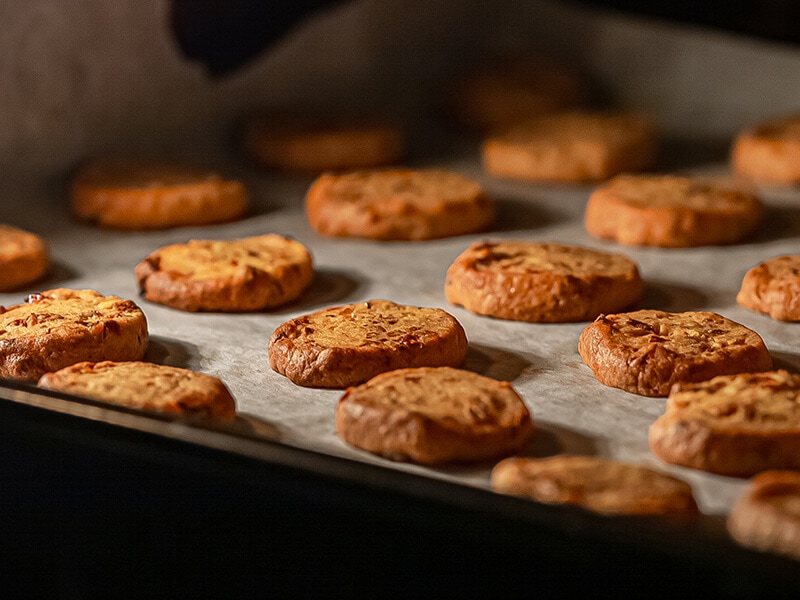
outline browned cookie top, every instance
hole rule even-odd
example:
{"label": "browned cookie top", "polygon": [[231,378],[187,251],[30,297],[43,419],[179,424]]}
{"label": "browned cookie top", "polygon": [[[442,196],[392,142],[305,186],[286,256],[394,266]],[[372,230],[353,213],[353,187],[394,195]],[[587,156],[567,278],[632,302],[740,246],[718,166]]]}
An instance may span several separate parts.
{"label": "browned cookie top", "polygon": [[192,417],[198,416],[227,421],[235,417],[235,405],[234,400],[227,388],[218,378],[202,373],[180,368],[136,361],[117,362],[104,361],[97,363],[83,362],[43,375],[37,384],[41,387],[129,407]]}
{"label": "browned cookie top", "polygon": [[142,358],[148,343],[147,323],[144,314],[134,302],[114,296],[104,296],[94,290],[72,290],[61,288],[30,295],[26,303],[7,307],[0,307],[0,376],[31,381],[35,381],[46,372],[57,370],[83,360],[138,360]]}
{"label": "browned cookie top", "polygon": [[488,226],[493,217],[493,204],[478,182],[451,171],[436,169],[411,170],[407,169],[385,169],[381,170],[364,170],[341,174],[324,174],[313,183],[306,196],[306,211],[311,227],[324,235],[392,240],[421,240],[459,235],[481,230]]}
{"label": "browned cookie top", "polygon": [[610,312],[627,307],[640,295],[642,285],[636,263],[624,256],[565,244],[505,241],[501,242],[477,242],[460,255],[448,270],[445,288],[448,300],[475,312],[503,318],[536,322],[560,322],[592,319],[602,312]]}
{"label": "browned cookie top", "polygon": [[767,314],[774,319],[784,321],[800,321],[800,255],[785,255],[772,258],[748,270],[743,279],[740,291],[737,296],[737,302],[741,305],[754,311]]}
{"label": "browned cookie top", "polygon": [[769,370],[772,365],[771,357],[762,339],[756,332],[713,312],[689,312],[675,313],[653,310],[642,310],[632,312],[600,316],[581,333],[578,349],[583,359],[602,383],[646,396],[666,396],[674,383],[702,381],[723,374]]}
{"label": "browned cookie top", "polygon": [[529,498],[541,502],[556,504],[572,504],[606,515],[665,515],[687,517],[694,517],[699,512],[689,484],[674,477],[643,466],[589,456],[556,456],[551,458],[538,459],[528,458],[508,458],[496,465],[491,474],[491,485],[495,491]]}
{"label": "browned cookie top", "polygon": [[363,449],[397,460],[408,460],[428,464],[447,462],[469,462],[508,454],[517,450],[533,434],[533,426],[528,409],[510,384],[498,381],[464,370],[447,367],[429,368],[396,369],[379,375],[361,385],[349,388],[339,402],[336,413],[337,431],[345,441]]}
{"label": "browned cookie top", "polygon": [[311,282],[313,275],[312,259],[307,249],[300,243],[282,236],[272,234],[236,240],[193,240],[185,244],[176,244],[164,247],[152,253],[136,266],[135,275],[148,300],[188,311],[245,311],[269,308],[283,304],[297,297]]}
{"label": "browned cookie top", "polygon": [[293,319],[278,327],[271,336],[269,343],[269,357],[272,368],[300,385],[326,387],[345,387],[363,382],[379,373],[397,368],[421,366],[460,366],[466,357],[467,343],[465,332],[456,319],[441,309],[399,305],[387,300],[371,300],[365,302],[329,308]]}

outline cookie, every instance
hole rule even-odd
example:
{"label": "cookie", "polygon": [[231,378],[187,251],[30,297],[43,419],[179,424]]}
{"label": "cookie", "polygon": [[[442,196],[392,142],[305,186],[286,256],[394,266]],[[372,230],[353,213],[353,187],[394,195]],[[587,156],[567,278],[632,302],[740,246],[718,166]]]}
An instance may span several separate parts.
{"label": "cookie", "polygon": [[736,175],[759,183],[781,185],[800,185],[800,113],[765,121],[742,132],[735,139],[731,154],[732,169]]}
{"label": "cookie", "polygon": [[245,312],[274,308],[297,298],[313,279],[312,257],[304,245],[275,233],[261,236],[234,240],[193,240],[183,244],[173,244],[156,250],[136,265],[134,273],[145,298],[149,301],[187,311]]}
{"label": "cookie", "polygon": [[313,183],[307,193],[305,201],[306,214],[311,227],[322,235],[338,237],[367,238],[379,240],[407,240],[414,241],[462,235],[487,229],[493,219],[493,204],[479,183],[454,172],[432,169],[425,170],[388,169],[359,171],[343,174],[324,174]]}
{"label": "cookie", "polygon": [[748,270],[743,278],[740,290],[736,297],[738,304],[753,311],[766,314],[774,319],[782,321],[800,321],[800,255],[785,255],[769,259]]}
{"label": "cookie", "polygon": [[768,469],[800,469],[800,376],[779,371],[720,376],[700,383],[676,385],[670,393],[664,413],[651,426],[649,432],[650,447],[657,456],[666,462],[729,476],[746,477]]}
{"label": "cookie", "polygon": [[482,144],[481,153],[483,167],[486,172],[499,177],[533,181],[582,183],[602,181],[622,172],[641,170],[652,167],[656,154],[656,134],[652,122],[643,115],[628,113],[568,112],[545,115],[517,124],[505,131],[488,136]]}
{"label": "cookie", "polygon": [[386,300],[369,301],[329,308],[293,319],[279,326],[271,335],[268,346],[269,361],[273,370],[284,375],[296,384],[309,387],[342,388],[362,383],[383,372],[401,368],[429,366],[461,367],[466,357],[468,343],[464,329],[453,316],[441,309],[400,305]]}
{"label": "cookie", "polygon": [[726,519],[726,527],[732,538],[742,545],[756,550],[785,555],[800,560],[800,473],[796,471],[773,470],[761,473],[753,478],[733,505]]}
{"label": "cookie", "polygon": [[118,362],[105,361],[97,363],[83,362],[43,375],[38,382],[39,387],[111,403],[116,405],[191,418],[231,421],[235,418],[235,402],[227,387],[216,377],[186,369],[137,361]]}
{"label": "cookie", "polygon": [[546,57],[499,58],[474,67],[455,77],[445,94],[445,111],[451,118],[468,130],[483,132],[504,129],[519,121],[583,104],[588,100],[590,93],[585,79],[573,67]]}
{"label": "cookie", "polygon": [[589,456],[557,456],[541,459],[516,457],[504,459],[493,468],[490,479],[492,489],[497,492],[522,497],[549,504],[572,505],[604,515],[660,516],[693,519],[698,513],[698,508],[689,484],[677,478],[641,465]]}
{"label": "cookie", "polygon": [[706,381],[718,375],[765,371],[772,368],[771,356],[760,335],[744,326],[713,312],[686,312],[674,313],[655,310],[640,310],[635,312],[601,315],[584,329],[579,338],[578,350],[583,360],[592,370],[601,383],[640,395],[658,397],[667,396],[673,384]]}
{"label": "cookie", "polygon": [[497,381],[471,372],[449,367],[396,369],[379,375],[361,385],[348,388],[337,404],[335,418],[337,435],[347,443],[364,450],[397,461],[408,461],[428,465],[451,463],[471,463],[509,455],[519,451],[534,433],[534,427],[529,411],[510,383]]}
{"label": "cookie", "polygon": [[26,303],[0,308],[0,377],[35,382],[43,375],[82,361],[98,362],[103,360],[124,361],[142,359],[148,343],[148,333],[145,315],[133,301],[113,296],[104,296],[93,290],[74,290],[60,288],[29,295]]}
{"label": "cookie", "polygon": [[587,232],[596,238],[612,240],[624,244],[666,247],[687,247],[732,244],[744,239],[754,231],[761,221],[765,208],[758,197],[753,194],[696,178],[671,175],[647,175],[625,174],[615,177],[592,192],[586,208],[584,220]]}
{"label": "cookie", "polygon": [[457,257],[448,269],[445,286],[446,297],[451,303],[462,306],[475,313],[505,319],[533,322],[565,322],[588,321],[605,312],[613,312],[626,308],[640,296],[642,284],[637,265],[625,256],[562,244],[508,241],[504,242],[477,242]]}
{"label": "cookie", "polygon": [[79,170],[72,182],[71,189],[70,207],[76,217],[105,227],[127,230],[148,230],[212,224],[234,220],[243,216],[247,206],[247,193],[241,181],[226,179],[216,172],[187,166],[152,162],[99,161],[91,163]]}
{"label": "cookie", "polygon": [[38,235],[7,225],[0,224],[0,292],[6,292],[18,289],[37,280],[43,276],[49,265],[49,254],[45,243]]}
{"label": "cookie", "polygon": [[399,125],[375,121],[338,118],[303,117],[291,115],[264,115],[251,119],[245,126],[243,142],[246,153],[259,164],[280,171],[318,174],[324,172],[377,167],[397,163],[405,156],[407,144],[406,133]]}

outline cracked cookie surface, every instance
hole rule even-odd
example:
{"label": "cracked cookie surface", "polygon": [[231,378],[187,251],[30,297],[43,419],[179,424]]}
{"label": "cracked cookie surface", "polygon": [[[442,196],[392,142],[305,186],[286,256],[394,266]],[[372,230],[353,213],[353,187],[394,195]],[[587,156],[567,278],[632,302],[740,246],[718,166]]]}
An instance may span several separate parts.
{"label": "cracked cookie surface", "polygon": [[675,313],[653,310],[642,310],[626,313],[601,315],[584,329],[579,338],[578,350],[582,358],[602,384],[646,396],[667,396],[673,384],[704,381],[720,375],[769,370],[772,366],[772,359],[761,337],[755,332],[742,325],[713,312],[687,312]]}
{"label": "cracked cookie surface", "polygon": [[438,366],[458,367],[465,361],[468,343],[463,327],[453,316],[441,309],[401,305],[385,300],[370,301],[329,308],[293,319],[279,326],[269,338],[268,353],[271,367],[298,385],[313,387],[341,388],[362,383],[382,372],[405,367]]}

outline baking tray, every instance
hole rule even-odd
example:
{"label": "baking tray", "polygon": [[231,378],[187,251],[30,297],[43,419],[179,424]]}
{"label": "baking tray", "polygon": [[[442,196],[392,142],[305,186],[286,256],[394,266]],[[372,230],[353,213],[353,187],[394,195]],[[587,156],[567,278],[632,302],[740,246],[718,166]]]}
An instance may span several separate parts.
{"label": "baking tray", "polygon": [[[240,157],[228,138],[237,117],[254,103],[291,101],[320,85],[321,70],[304,71],[302,48],[319,50],[320,32],[347,31],[367,23],[379,32],[340,49],[338,65],[359,81],[375,74],[357,67],[365,55],[376,56],[374,70],[389,62],[402,79],[408,57],[370,3],[354,3],[321,17],[239,78],[211,84],[182,64],[148,63],[150,81],[163,86],[164,97],[141,99],[140,115],[126,123],[136,107],[77,106],[70,123],[44,152],[40,132],[55,131],[60,120],[44,110],[27,123],[32,139],[4,146],[0,156],[8,201],[0,206],[1,219],[42,234],[50,246],[55,267],[34,289],[0,295],[0,306],[18,303],[27,292],[54,287],[90,288],[136,300],[147,315],[151,337],[149,360],[211,373],[226,381],[236,399],[240,416],[231,428],[206,429],[9,382],[0,385],[4,452],[20,458],[7,469],[22,491],[7,503],[24,516],[32,531],[61,531],[62,541],[77,545],[99,565],[147,561],[148,552],[123,557],[99,548],[117,535],[151,551],[154,538],[143,540],[108,514],[160,531],[200,565],[207,564],[191,549],[220,539],[220,560],[235,574],[247,565],[261,578],[285,572],[300,586],[324,577],[341,585],[377,584],[382,577],[357,578],[344,566],[360,543],[368,549],[358,559],[386,579],[402,579],[410,591],[434,581],[461,590],[491,588],[509,573],[525,569],[561,591],[669,581],[673,589],[748,594],[768,585],[780,591],[797,586],[796,562],[738,548],[724,533],[723,518],[745,482],[663,464],[648,451],[647,429],[664,408],[664,399],[644,398],[599,385],[576,351],[583,324],[529,324],[488,319],[447,304],[443,289],[446,266],[473,241],[486,238],[553,241],[623,252],[638,262],[646,285],[640,306],[672,310],[714,310],[760,332],[780,368],[800,369],[795,325],[775,322],[736,306],[735,295],[745,270],[767,257],[800,251],[797,190],[760,189],[770,208],[762,230],[749,242],[725,248],[673,249],[623,247],[589,238],[581,223],[590,186],[535,185],[492,178],[481,172],[477,141],[446,127],[416,93],[390,106],[414,117],[412,165],[449,168],[481,181],[499,206],[496,228],[486,234],[415,243],[330,239],[315,235],[304,218],[302,200],[311,179],[263,172]],[[704,516],[694,528],[646,520],[605,518],[495,495],[487,489],[490,466],[431,468],[385,460],[346,446],[334,435],[333,412],[341,391],[299,388],[269,368],[265,346],[272,330],[287,319],[328,306],[376,298],[447,309],[463,324],[471,344],[465,368],[512,383],[530,408],[539,432],[524,454],[586,453],[646,464],[690,481]],[[611,99],[653,113],[665,136],[661,169],[727,178],[727,146],[737,128],[791,106],[800,59],[793,49],[583,11],[547,2],[530,2],[499,46],[521,32],[543,34],[536,38],[571,57],[606,85]],[[242,221],[210,227],[131,233],[99,229],[71,219],[65,202],[69,168],[88,155],[120,149],[197,159],[243,180],[252,192],[252,212]],[[183,313],[142,300],[133,277],[134,264],[163,244],[206,238],[228,239],[263,233],[289,234],[311,249],[317,271],[313,285],[298,301],[272,312],[237,315]],[[53,563],[72,586],[104,581],[100,568],[51,547]],[[170,508],[165,519],[139,506],[140,498],[161,500],[167,488],[169,501],[187,506],[185,515]],[[114,25],[129,19],[152,19],[148,9],[128,7],[119,14],[97,10]],[[385,104],[396,92],[391,81],[366,94],[365,103]],[[179,523],[212,516],[214,536],[202,536]],[[205,583],[230,579],[216,569],[191,569]],[[99,67],[87,79],[114,71],[103,56],[81,56]],[[421,67],[428,85],[446,65],[433,59]],[[46,73],[55,99],[75,93],[59,88],[59,74]],[[471,23],[488,16],[478,3],[467,3]],[[336,78],[323,79],[333,97],[347,97]],[[763,107],[763,89],[780,85],[781,94]],[[141,64],[128,65],[133,96]],[[269,568],[262,572],[253,561],[269,550]],[[139,45],[165,52],[163,37]],[[108,128],[90,127],[97,115],[111,120]],[[313,557],[313,567],[300,568],[303,552]],[[259,543],[257,532],[271,537],[275,545]],[[417,52],[433,52],[428,36]],[[25,133],[15,121],[7,136]],[[172,564],[184,564],[178,552],[170,552]],[[197,500],[208,494],[218,505]],[[250,552],[229,553],[240,544]],[[439,15],[429,27],[447,23]]]}

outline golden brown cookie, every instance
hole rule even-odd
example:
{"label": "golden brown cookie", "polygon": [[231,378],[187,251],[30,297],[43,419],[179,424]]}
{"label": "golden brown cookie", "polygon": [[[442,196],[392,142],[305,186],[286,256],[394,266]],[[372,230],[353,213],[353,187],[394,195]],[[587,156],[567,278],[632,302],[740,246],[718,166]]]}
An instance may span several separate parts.
{"label": "golden brown cookie", "polygon": [[800,560],[800,472],[792,471],[774,470],[761,473],[753,478],[731,508],[726,521],[727,529],[733,539],[743,545],[757,550],[785,555]]}
{"label": "golden brown cookie", "polygon": [[446,367],[398,369],[378,375],[361,385],[348,388],[336,407],[335,419],[337,433],[346,443],[396,461],[409,461],[429,465],[448,463],[470,463],[509,455],[520,450],[533,433],[534,427],[527,407],[509,383],[497,381],[468,371]]}
{"label": "golden brown cookie", "polygon": [[7,225],[0,224],[0,292],[12,291],[35,281],[43,276],[49,265],[49,254],[45,243],[38,235]]}
{"label": "golden brown cookie", "polygon": [[307,249],[298,242],[276,234],[234,240],[193,240],[187,243],[166,246],[151,253],[135,267],[135,275],[146,300],[182,310],[233,312],[255,311],[276,307],[297,298],[310,283],[313,277],[312,259]]}
{"label": "golden brown cookie", "polygon": [[640,465],[590,456],[556,456],[542,459],[513,457],[505,459],[495,466],[491,474],[491,486],[494,491],[506,494],[528,498],[542,503],[574,505],[604,515],[664,516],[690,519],[697,516],[698,508],[689,484],[677,478]]}
{"label": "golden brown cookie", "polygon": [[762,202],[753,194],[695,178],[670,175],[644,175],[626,174],[617,176],[592,192],[585,213],[585,227],[590,234],[601,239],[609,239],[624,244],[666,247],[686,247],[731,244],[746,238],[760,223],[764,210]]}
{"label": "golden brown cookie", "polygon": [[325,171],[337,171],[351,169],[371,168],[398,163],[405,155],[407,143],[405,131],[399,125],[369,120],[333,119],[277,114],[254,117],[245,125],[243,145],[248,155],[264,166],[290,172],[319,174]]}
{"label": "golden brown cookie", "polygon": [[765,184],[794,185],[800,183],[800,113],[763,122],[742,132],[737,137],[734,143],[731,156],[732,167],[735,174],[744,178]]}
{"label": "golden brown cookie", "polygon": [[646,169],[652,166],[656,156],[656,134],[652,122],[643,115],[624,113],[568,112],[546,115],[517,124],[505,131],[488,136],[482,144],[482,160],[485,171],[497,176],[524,180],[581,183],[602,181],[622,172]]}
{"label": "golden brown cookie", "polygon": [[487,172],[497,176],[529,180],[579,183],[602,181],[625,171],[635,171],[648,168],[653,164],[656,150],[656,135],[652,122],[643,115],[631,113],[568,112],[545,115],[517,124],[505,131],[488,136],[481,147],[483,166]]}
{"label": "golden brown cookie", "polygon": [[493,205],[480,184],[455,172],[431,169],[423,170],[390,169],[359,171],[343,174],[324,174],[313,183],[306,195],[306,213],[310,224],[318,233],[329,236],[363,238],[382,240],[423,240],[461,235],[486,229],[493,220]]}
{"label": "golden brown cookie", "polygon": [[764,371],[772,369],[772,358],[762,339],[756,332],[713,312],[687,312],[673,313],[655,310],[641,310],[633,312],[602,315],[584,329],[580,336],[578,347],[580,355],[601,383],[637,394],[656,397],[667,396],[673,384],[704,381],[719,375]]}
{"label": "golden brown cookie", "polygon": [[649,441],[652,451],[666,462],[729,476],[746,477],[767,469],[800,469],[800,376],[781,371],[764,372],[722,376],[698,383],[676,385],[670,393],[664,414],[655,421],[649,430]]}
{"label": "golden brown cookie", "polygon": [[774,319],[782,321],[800,321],[800,255],[785,255],[772,258],[763,262],[747,271],[743,279],[737,298],[738,304],[756,312],[767,314]]}
{"label": "golden brown cookie", "polygon": [[210,224],[234,220],[243,216],[247,206],[247,193],[241,181],[226,179],[215,172],[187,166],[158,163],[115,161],[91,162],[78,171],[72,182],[70,204],[72,211],[78,218],[90,221],[104,227],[128,230],[146,230]]}
{"label": "golden brown cookie", "polygon": [[277,328],[269,340],[268,353],[271,367],[297,384],[310,387],[343,388],[362,383],[383,372],[405,367],[440,366],[460,367],[465,361],[468,343],[464,329],[456,319],[441,309],[399,305],[386,299],[369,301],[329,308],[290,320]]}
{"label": "golden brown cookie", "polygon": [[585,103],[590,95],[586,81],[574,68],[546,57],[501,58],[490,61],[469,70],[454,79],[446,94],[445,109],[449,115],[469,130],[485,132],[505,128],[515,123],[547,113],[561,110]]}
{"label": "golden brown cookie", "polygon": [[506,319],[533,322],[570,322],[590,320],[605,312],[613,312],[626,308],[640,296],[642,283],[636,263],[621,255],[602,252],[582,247],[559,244],[558,243],[510,242],[477,242],[458,256],[448,269],[444,292],[449,301],[476,313]]}
{"label": "golden brown cookie", "polygon": [[29,295],[26,303],[0,308],[0,377],[36,382],[45,373],[58,370],[78,362],[110,360],[117,361],[141,360],[148,344],[148,333],[145,315],[133,301],[113,296],[104,296],[94,290],[72,290],[60,288]]}
{"label": "golden brown cookie", "polygon": [[191,370],[139,361],[114,362],[104,361],[99,363],[81,362],[54,372],[44,374],[38,381],[39,387],[63,392],[131,408],[147,410],[191,418],[197,417],[228,422],[235,418],[235,402],[228,389],[218,378]]}

